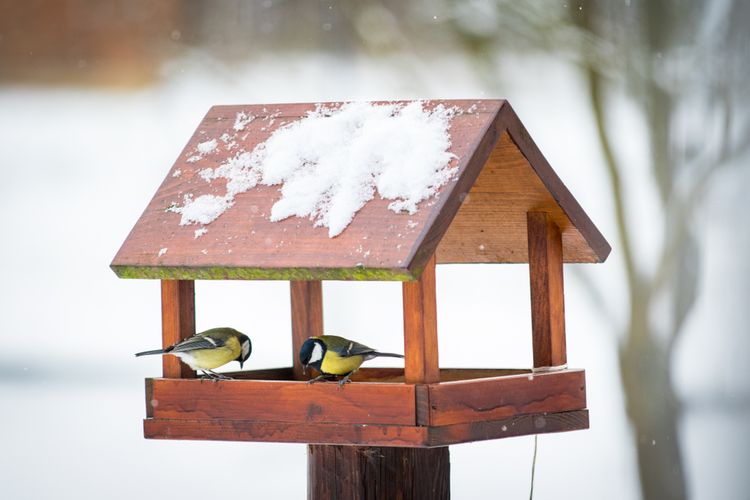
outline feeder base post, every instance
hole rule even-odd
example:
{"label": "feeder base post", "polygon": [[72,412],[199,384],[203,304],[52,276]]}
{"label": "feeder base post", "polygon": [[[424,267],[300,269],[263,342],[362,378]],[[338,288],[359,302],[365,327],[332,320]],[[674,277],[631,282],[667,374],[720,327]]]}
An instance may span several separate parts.
{"label": "feeder base post", "polygon": [[308,445],[308,500],[345,500],[349,499],[384,500],[398,499],[409,500],[445,500],[450,498],[450,468],[448,447],[428,448],[372,447],[360,446]]}

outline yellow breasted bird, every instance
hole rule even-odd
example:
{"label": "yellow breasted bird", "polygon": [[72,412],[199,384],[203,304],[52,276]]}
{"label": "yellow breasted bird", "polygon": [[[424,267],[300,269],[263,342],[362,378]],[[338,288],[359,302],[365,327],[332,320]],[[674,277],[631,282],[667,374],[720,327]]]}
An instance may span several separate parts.
{"label": "yellow breasted bird", "polygon": [[177,356],[194,370],[200,370],[207,376],[211,378],[230,378],[211,371],[232,361],[238,361],[241,368],[252,352],[252,344],[248,337],[235,329],[226,327],[210,329],[192,336],[166,348],[147,351],[136,353],[136,357],[147,355],[164,354],[171,354]]}
{"label": "yellow breasted bird", "polygon": [[349,377],[360,367],[363,362],[376,357],[388,357],[403,358],[404,356],[399,354],[378,352],[374,349],[359,343],[339,336],[323,335],[324,336],[311,337],[306,340],[300,348],[299,357],[304,368],[311,367],[320,372],[319,376],[309,381],[311,383],[334,376],[344,376],[339,385],[350,381]]}

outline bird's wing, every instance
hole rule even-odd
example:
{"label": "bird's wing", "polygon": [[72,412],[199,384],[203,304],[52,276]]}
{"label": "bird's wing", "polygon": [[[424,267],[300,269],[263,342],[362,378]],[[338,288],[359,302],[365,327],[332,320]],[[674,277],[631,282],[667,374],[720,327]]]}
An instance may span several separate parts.
{"label": "bird's wing", "polygon": [[187,352],[199,349],[213,349],[225,345],[226,341],[222,339],[213,337],[206,336],[198,334],[188,338],[173,346],[170,352]]}
{"label": "bird's wing", "polygon": [[348,341],[346,342],[327,347],[335,352],[340,356],[345,357],[371,354],[376,351],[372,348],[354,341]]}

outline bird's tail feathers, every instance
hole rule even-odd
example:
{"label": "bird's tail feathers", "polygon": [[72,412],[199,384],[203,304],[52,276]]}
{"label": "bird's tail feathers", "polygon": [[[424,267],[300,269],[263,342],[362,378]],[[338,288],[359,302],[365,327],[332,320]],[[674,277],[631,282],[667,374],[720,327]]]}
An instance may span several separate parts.
{"label": "bird's tail feathers", "polygon": [[394,353],[390,353],[378,352],[377,351],[373,353],[376,357],[387,357],[400,358],[404,358],[404,355]]}
{"label": "bird's tail feathers", "polygon": [[162,349],[155,349],[157,350],[152,350],[140,352],[135,354],[136,357],[144,356],[147,355],[164,354],[164,350]]}

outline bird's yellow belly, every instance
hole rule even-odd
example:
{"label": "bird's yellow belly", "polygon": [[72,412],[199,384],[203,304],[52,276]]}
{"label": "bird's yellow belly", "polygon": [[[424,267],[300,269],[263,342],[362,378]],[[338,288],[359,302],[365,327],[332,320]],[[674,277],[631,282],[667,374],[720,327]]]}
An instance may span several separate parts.
{"label": "bird's yellow belly", "polygon": [[362,356],[341,357],[329,352],[324,358],[321,367],[322,372],[325,373],[335,375],[344,375],[356,370],[360,367],[364,360]]}
{"label": "bird's yellow belly", "polygon": [[238,355],[232,348],[221,347],[220,348],[196,350],[189,353],[185,353],[180,357],[189,365],[194,369],[205,369],[212,370],[230,362],[235,359]]}

